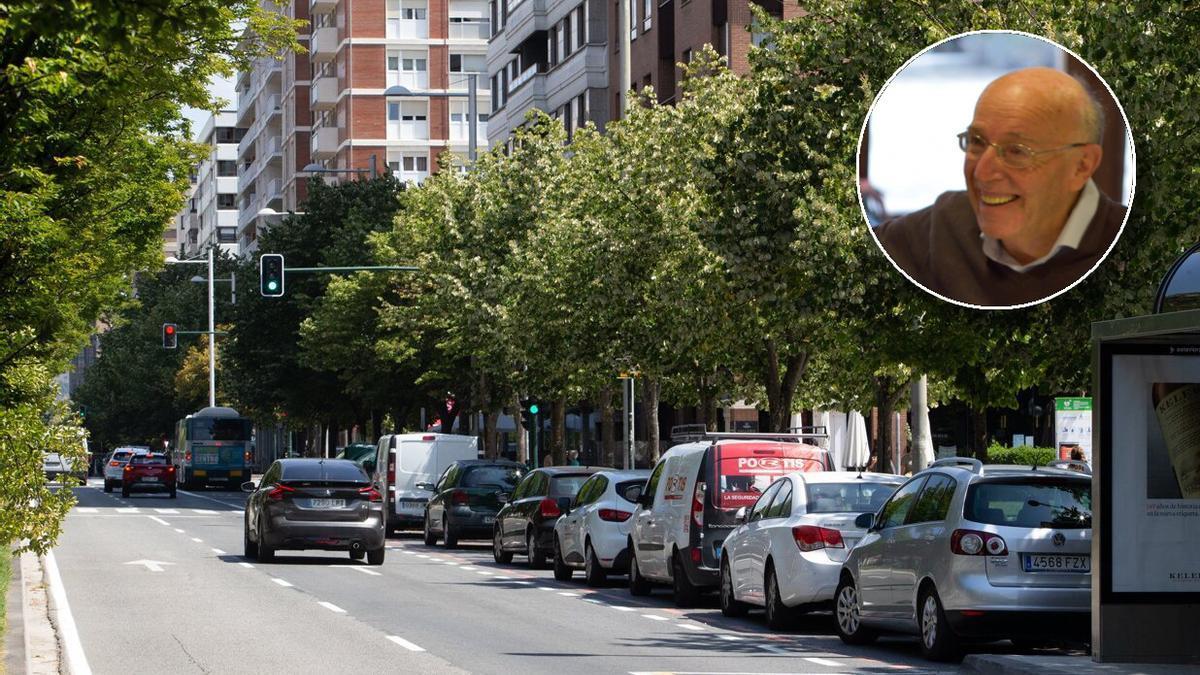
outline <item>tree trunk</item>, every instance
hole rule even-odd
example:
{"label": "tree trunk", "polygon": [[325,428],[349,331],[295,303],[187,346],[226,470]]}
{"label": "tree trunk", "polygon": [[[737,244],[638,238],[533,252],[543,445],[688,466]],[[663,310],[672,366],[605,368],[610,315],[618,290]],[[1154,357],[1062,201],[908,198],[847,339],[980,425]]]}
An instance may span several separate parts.
{"label": "tree trunk", "polygon": [[497,424],[499,415],[497,411],[489,410],[484,417],[484,448],[485,456],[490,459],[494,459],[499,456]]}
{"label": "tree trunk", "polygon": [[884,473],[892,473],[890,452],[892,444],[892,419],[895,407],[901,396],[907,382],[897,382],[895,378],[888,376],[875,376],[875,395],[879,426],[875,451],[875,455],[878,459],[875,470]]}
{"label": "tree trunk", "polygon": [[717,431],[717,406],[715,386],[715,376],[711,382],[708,376],[702,374],[699,378],[699,384],[698,388],[700,404],[698,410],[699,422],[703,424],[708,431]]}
{"label": "tree trunk", "polygon": [[518,394],[514,394],[511,400],[511,411],[516,427],[515,432],[517,436],[517,461],[524,463],[528,461],[530,457],[529,453],[527,432],[521,424],[522,420],[520,396]]}
{"label": "tree trunk", "polygon": [[786,431],[790,424],[791,409],[795,391],[807,365],[808,351],[803,351],[788,358],[781,374],[777,342],[773,339],[765,340],[766,355],[763,374],[768,397],[768,417],[771,428],[764,431],[773,432]]}
{"label": "tree trunk", "polygon": [[652,465],[658,462],[660,454],[660,439],[658,406],[659,408],[659,396],[661,385],[660,381],[655,378],[648,376],[645,380],[643,392],[647,423],[646,432],[649,461]]}
{"label": "tree trunk", "polygon": [[988,438],[986,416],[986,410],[972,410],[973,432],[973,456],[983,462],[987,462],[987,445]]}
{"label": "tree trunk", "polygon": [[553,458],[554,465],[558,466],[567,465],[565,441],[565,415],[567,406],[565,397],[560,397],[551,403],[551,442],[550,453]]}
{"label": "tree trunk", "polygon": [[598,394],[598,405],[600,413],[601,427],[601,437],[603,463],[608,466],[616,467],[616,445],[614,436],[615,432],[615,424],[613,418],[613,408],[612,404],[613,392],[611,385],[605,385]]}

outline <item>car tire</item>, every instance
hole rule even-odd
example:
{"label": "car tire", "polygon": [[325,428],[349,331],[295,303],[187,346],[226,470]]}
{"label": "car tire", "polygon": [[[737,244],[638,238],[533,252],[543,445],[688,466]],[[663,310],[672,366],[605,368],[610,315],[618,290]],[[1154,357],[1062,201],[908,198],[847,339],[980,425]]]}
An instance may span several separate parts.
{"label": "car tire", "polygon": [[121,494],[123,498],[128,498],[130,495],[130,488],[127,486],[123,485],[122,487]]}
{"label": "car tire", "polygon": [[514,553],[504,551],[502,545],[502,540],[499,528],[494,528],[493,543],[493,553],[494,559],[497,564],[511,564]]}
{"label": "car tire", "polygon": [[366,551],[362,549],[351,549],[349,552],[349,556],[351,560],[359,561],[364,559],[366,555]]}
{"label": "car tire", "polygon": [[448,516],[444,516],[442,523],[443,542],[445,547],[452,550],[458,546],[459,533],[450,526]]}
{"label": "car tire", "polygon": [[103,489],[105,493],[112,493],[113,489],[112,483],[106,479],[104,482],[104,487]]}
{"label": "car tire", "polygon": [[961,647],[959,639],[953,632],[946,618],[945,613],[935,588],[930,586],[919,596],[918,613],[921,632],[920,643],[922,654],[926,659],[942,662],[955,661],[962,657]]}
{"label": "car tire", "polygon": [[249,533],[250,530],[248,521],[244,523],[244,549],[243,556],[247,559],[256,559],[258,554],[258,547],[256,543],[251,540]]}
{"label": "car tire", "polygon": [[591,587],[597,587],[603,585],[607,578],[607,571],[601,565],[589,540],[585,544],[585,566],[584,571],[586,584]]}
{"label": "car tire", "polygon": [[557,535],[554,540],[553,567],[554,578],[559,581],[571,581],[573,574],[573,570],[566,563],[562,556],[561,545]]}
{"label": "car tire", "polygon": [[423,533],[423,541],[426,546],[434,546],[437,542],[437,536],[432,532],[430,520],[427,513],[424,520]]}
{"label": "car tire", "polygon": [[727,556],[721,560],[721,571],[720,602],[722,614],[727,617],[734,618],[744,617],[748,611],[748,605],[741,601],[736,600],[734,593],[731,568]]}
{"label": "car tire", "polygon": [[677,607],[684,608],[694,607],[699,603],[700,591],[689,579],[683,566],[683,561],[680,553],[677,550],[672,560],[672,583],[675,603]]}
{"label": "car tire", "polygon": [[651,594],[651,583],[641,575],[636,555],[631,546],[629,581],[629,591],[632,596],[647,596]]}
{"label": "car tire", "polygon": [[773,630],[787,630],[793,626],[797,613],[783,603],[779,589],[777,576],[772,565],[768,569],[764,579],[765,603],[765,615],[767,626]]}
{"label": "car tire", "polygon": [[837,633],[842,642],[848,645],[860,646],[870,644],[878,638],[878,632],[862,625],[856,587],[851,577],[847,574],[843,576],[838,585],[835,595],[834,617]]}
{"label": "car tire", "polygon": [[260,563],[270,563],[274,561],[275,554],[275,550],[265,543],[264,529],[261,524],[258,529],[257,546],[257,561]]}
{"label": "car tire", "polygon": [[377,566],[382,565],[385,559],[386,549],[383,545],[376,549],[366,551],[366,556],[368,565]]}
{"label": "car tire", "polygon": [[546,565],[546,554],[538,549],[535,535],[532,529],[526,533],[526,553],[528,560],[529,567],[532,569],[543,569]]}

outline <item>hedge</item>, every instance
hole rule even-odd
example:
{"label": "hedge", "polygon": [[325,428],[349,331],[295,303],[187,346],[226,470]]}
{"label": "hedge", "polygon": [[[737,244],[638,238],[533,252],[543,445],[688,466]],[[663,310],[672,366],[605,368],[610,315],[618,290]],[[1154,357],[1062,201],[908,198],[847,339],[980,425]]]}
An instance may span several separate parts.
{"label": "hedge", "polygon": [[1002,446],[994,442],[987,449],[988,462],[995,464],[1028,465],[1045,465],[1052,461],[1058,459],[1058,452],[1053,448],[1044,447],[1020,446],[1011,448]]}

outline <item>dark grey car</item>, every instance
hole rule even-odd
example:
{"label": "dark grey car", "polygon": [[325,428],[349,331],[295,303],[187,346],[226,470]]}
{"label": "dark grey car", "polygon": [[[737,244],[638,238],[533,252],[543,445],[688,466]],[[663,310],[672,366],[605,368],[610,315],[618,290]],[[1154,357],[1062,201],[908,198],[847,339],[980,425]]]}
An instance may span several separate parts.
{"label": "dark grey car", "polygon": [[291,458],[275,461],[264,474],[260,485],[249,482],[242,485],[244,491],[251,492],[245,508],[244,537],[245,556],[269,563],[278,550],[348,550],[351,558],[357,560],[366,557],[369,564],[381,565],[385,555],[383,499],[361,466],[350,460]]}

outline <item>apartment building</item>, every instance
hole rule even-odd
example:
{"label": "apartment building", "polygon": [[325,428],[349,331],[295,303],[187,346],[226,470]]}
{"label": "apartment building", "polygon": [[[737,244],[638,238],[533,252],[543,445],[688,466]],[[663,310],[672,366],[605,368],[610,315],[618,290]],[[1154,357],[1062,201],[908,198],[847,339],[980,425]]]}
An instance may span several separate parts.
{"label": "apartment building", "polygon": [[469,155],[468,75],[477,75],[479,119],[476,126],[481,150],[486,148],[489,102],[486,80],[487,39],[490,34],[486,0],[310,0],[312,28],[309,59],[311,66],[311,160],[328,170],[389,170],[402,180],[420,182],[435,170],[439,155],[448,150],[460,166]]}
{"label": "apartment building", "polygon": [[176,248],[170,253],[182,257],[195,256],[214,242],[231,255],[238,255],[238,180],[237,153],[242,131],[235,126],[236,110],[223,110],[216,114],[209,116],[197,137],[197,141],[209,147],[209,153],[194,168],[189,180],[192,184],[184,206],[174,220]]}
{"label": "apartment building", "polygon": [[[238,147],[238,245],[241,256],[251,256],[258,246],[258,236],[279,217],[263,215],[264,210],[277,213],[295,211],[307,196],[307,174],[302,171],[309,164],[310,90],[308,53],[287,52],[279,58],[268,56],[254,59],[249,70],[239,72],[235,83],[238,96],[237,126],[246,131]],[[309,17],[309,1],[301,0],[280,7],[268,0],[262,0],[261,7],[272,11],[286,13],[288,17],[307,21]],[[297,39],[306,46],[310,37],[305,27]]]}

